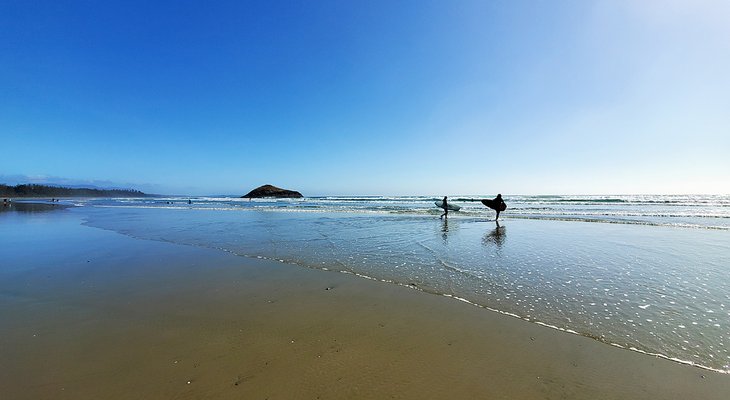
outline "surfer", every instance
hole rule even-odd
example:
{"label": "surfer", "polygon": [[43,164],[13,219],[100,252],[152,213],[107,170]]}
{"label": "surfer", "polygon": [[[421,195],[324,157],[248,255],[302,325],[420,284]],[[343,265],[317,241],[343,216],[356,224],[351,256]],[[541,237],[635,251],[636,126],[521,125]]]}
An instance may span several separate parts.
{"label": "surfer", "polygon": [[444,204],[442,204],[444,211],[444,213],[439,217],[441,218],[445,217],[448,218],[448,211],[447,196],[444,196],[442,203]]}
{"label": "surfer", "polygon": [[506,210],[506,205],[499,193],[496,198],[492,199],[485,199],[481,200],[482,204],[496,211],[496,215],[495,222],[497,221],[499,216],[500,212]]}
{"label": "surfer", "polygon": [[496,195],[498,196],[492,201],[497,205],[496,211],[496,215],[495,222],[498,221],[499,215],[502,210],[506,209],[506,205],[503,200],[501,194]]}

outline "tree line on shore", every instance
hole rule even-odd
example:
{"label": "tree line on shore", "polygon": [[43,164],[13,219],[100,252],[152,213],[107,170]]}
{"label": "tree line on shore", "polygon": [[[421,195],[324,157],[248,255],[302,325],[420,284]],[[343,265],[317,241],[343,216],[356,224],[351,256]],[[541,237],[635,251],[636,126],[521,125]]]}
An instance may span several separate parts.
{"label": "tree line on shore", "polygon": [[107,189],[85,188],[74,188],[35,184],[24,184],[13,186],[0,184],[0,197],[90,197],[146,197],[148,195],[140,191],[132,189]]}

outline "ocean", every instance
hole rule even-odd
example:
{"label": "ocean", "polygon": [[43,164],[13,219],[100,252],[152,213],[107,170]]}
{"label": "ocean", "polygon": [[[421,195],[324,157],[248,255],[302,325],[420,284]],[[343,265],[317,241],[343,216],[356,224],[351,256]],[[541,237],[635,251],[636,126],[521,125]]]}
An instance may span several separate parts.
{"label": "ocean", "polygon": [[[569,196],[547,195],[527,196],[509,196],[507,218],[534,219],[544,219],[576,221],[706,228],[719,229],[730,229],[730,195],[607,195],[597,196],[575,195]],[[289,211],[300,212],[312,211],[402,214],[407,215],[427,215],[440,214],[433,203],[443,196],[338,196],[310,197],[299,199],[246,199],[222,197],[176,197],[109,200],[105,199],[79,200],[76,205],[145,207],[154,208],[185,208],[227,210]],[[482,205],[478,200],[495,196],[452,196],[449,201],[462,207],[458,216],[489,218],[495,216],[493,212]],[[190,206],[188,200],[194,202]]]}
{"label": "ocean", "polygon": [[730,374],[730,196],[525,196],[503,195],[508,207],[495,224],[494,213],[477,200],[494,196],[450,196],[450,201],[463,207],[442,220],[434,203],[441,196],[334,196],[297,199],[242,199],[230,197],[185,197],[72,200],[70,212],[82,213],[87,225],[141,238],[216,249],[245,257],[271,260],[303,267],[342,272],[447,297],[569,333],[590,337],[608,344]]}

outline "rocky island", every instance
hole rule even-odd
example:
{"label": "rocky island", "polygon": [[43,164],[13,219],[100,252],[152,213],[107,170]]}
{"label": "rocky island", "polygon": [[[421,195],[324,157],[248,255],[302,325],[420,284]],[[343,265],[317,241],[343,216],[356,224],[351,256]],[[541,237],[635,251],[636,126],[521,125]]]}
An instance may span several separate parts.
{"label": "rocky island", "polygon": [[288,190],[279,188],[272,185],[267,184],[252,190],[247,194],[240,198],[262,198],[266,197],[279,198],[302,198],[303,196],[300,192],[296,191]]}

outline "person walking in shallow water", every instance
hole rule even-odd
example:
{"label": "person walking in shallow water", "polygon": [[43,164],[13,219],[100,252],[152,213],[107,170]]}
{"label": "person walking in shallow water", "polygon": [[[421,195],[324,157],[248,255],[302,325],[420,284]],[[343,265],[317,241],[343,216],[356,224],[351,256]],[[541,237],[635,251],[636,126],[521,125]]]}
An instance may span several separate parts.
{"label": "person walking in shallow water", "polygon": [[499,217],[500,211],[505,209],[506,205],[503,200],[501,194],[498,194],[496,198],[494,199],[493,200],[497,207],[496,210],[496,215],[495,222],[497,222]]}
{"label": "person walking in shallow water", "polygon": [[495,222],[497,222],[501,211],[505,211],[507,206],[503,200],[501,194],[498,194],[496,198],[492,199],[485,199],[481,200],[482,204],[483,204],[487,207],[492,209],[496,211],[496,215]]}
{"label": "person walking in shallow water", "polygon": [[448,211],[447,196],[444,196],[443,201],[442,199],[442,204],[444,211],[444,212],[440,217],[440,218],[444,218],[444,217],[448,218]]}

